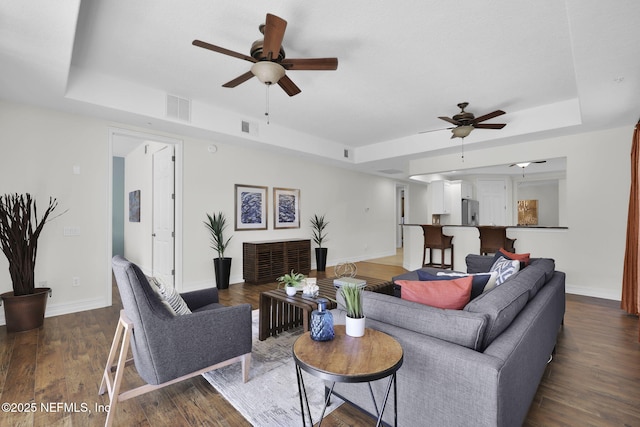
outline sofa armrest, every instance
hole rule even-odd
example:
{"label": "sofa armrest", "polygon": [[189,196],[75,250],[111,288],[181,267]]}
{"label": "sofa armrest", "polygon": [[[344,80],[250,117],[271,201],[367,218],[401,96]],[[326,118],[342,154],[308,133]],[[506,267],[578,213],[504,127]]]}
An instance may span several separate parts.
{"label": "sofa armrest", "polygon": [[217,288],[206,288],[208,289],[203,289],[181,293],[181,297],[183,298],[189,308],[193,311],[210,304],[219,302],[218,292]]}
{"label": "sofa armrest", "polygon": [[242,304],[237,306],[224,307],[214,310],[207,310],[174,317],[153,322],[145,322],[144,331],[149,351],[154,355],[153,362],[154,366],[147,370],[155,373],[156,378],[149,379],[143,378],[149,383],[161,383],[246,353],[250,353],[252,348],[252,327],[251,304]]}

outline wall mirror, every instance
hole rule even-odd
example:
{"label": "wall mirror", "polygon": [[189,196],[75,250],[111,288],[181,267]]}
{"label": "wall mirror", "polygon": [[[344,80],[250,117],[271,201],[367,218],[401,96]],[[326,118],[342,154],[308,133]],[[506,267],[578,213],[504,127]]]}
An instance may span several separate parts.
{"label": "wall mirror", "polygon": [[[550,227],[566,226],[566,179],[567,157],[544,159],[522,159],[522,163],[505,164],[412,176],[414,180],[428,182],[442,180],[454,182],[463,181],[471,184],[473,199],[479,201],[479,225],[529,226]],[[454,212],[448,224],[456,225],[460,222],[458,213]],[[504,181],[504,186],[499,184]]]}

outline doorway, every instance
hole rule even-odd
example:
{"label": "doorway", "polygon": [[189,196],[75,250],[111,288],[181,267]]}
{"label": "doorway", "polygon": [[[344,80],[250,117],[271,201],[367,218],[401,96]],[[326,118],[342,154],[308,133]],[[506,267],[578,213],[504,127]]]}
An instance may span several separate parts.
{"label": "doorway", "polygon": [[[109,220],[108,235],[109,253],[121,253],[140,266],[146,275],[159,275],[166,285],[174,285],[177,290],[182,291],[182,140],[147,133],[115,128],[109,128]],[[137,192],[140,196],[140,223],[129,221],[129,192]],[[130,180],[135,183],[123,189],[118,187],[118,181],[126,182]],[[125,201],[121,204],[119,199],[124,196]],[[111,262],[110,257],[108,271],[111,272]],[[107,294],[111,297],[111,285]],[[134,162],[141,162],[132,168]],[[130,162],[128,169],[126,162]],[[124,176],[117,175],[124,172]]]}

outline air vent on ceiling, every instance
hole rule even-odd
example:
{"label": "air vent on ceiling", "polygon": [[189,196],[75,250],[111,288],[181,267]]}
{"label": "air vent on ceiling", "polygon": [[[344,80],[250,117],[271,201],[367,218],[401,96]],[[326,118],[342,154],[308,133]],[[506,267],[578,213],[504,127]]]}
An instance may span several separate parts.
{"label": "air vent on ceiling", "polygon": [[241,132],[246,133],[257,136],[258,134],[258,124],[254,122],[250,122],[242,120],[241,125]]}
{"label": "air vent on ceiling", "polygon": [[190,122],[191,101],[187,99],[167,94],[166,113],[168,117],[183,121]]}

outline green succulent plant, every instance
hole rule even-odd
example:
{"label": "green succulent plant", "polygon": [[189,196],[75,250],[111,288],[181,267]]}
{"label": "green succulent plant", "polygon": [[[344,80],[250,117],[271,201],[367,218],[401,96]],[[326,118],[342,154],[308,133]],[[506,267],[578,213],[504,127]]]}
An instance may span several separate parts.
{"label": "green succulent plant", "polygon": [[277,278],[276,280],[280,285],[284,285],[285,287],[296,286],[300,284],[305,278],[304,274],[299,273],[295,273],[293,268],[290,273],[284,275]]}

